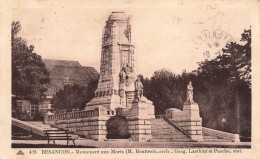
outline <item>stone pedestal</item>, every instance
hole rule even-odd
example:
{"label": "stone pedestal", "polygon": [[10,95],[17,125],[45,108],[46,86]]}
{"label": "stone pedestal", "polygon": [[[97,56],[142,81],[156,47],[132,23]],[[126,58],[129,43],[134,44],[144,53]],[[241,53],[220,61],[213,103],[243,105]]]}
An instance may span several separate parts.
{"label": "stone pedestal", "polygon": [[202,119],[199,114],[199,109],[198,104],[194,102],[188,105],[184,105],[183,110],[183,111],[180,110],[175,108],[171,108],[166,110],[166,112],[165,117],[171,120],[177,124],[185,131],[190,135],[191,139],[196,140],[194,141],[199,141],[203,140],[202,131]]}
{"label": "stone pedestal", "polygon": [[143,142],[147,141],[151,139],[151,125],[149,111],[150,108],[149,107],[146,102],[134,102],[131,109],[124,109],[122,115],[126,117],[128,121],[128,125],[129,133],[131,136],[131,140],[134,141],[139,141]]}
{"label": "stone pedestal", "polygon": [[131,107],[134,100],[134,98],[135,92],[133,91],[127,91],[126,94],[126,107]]}

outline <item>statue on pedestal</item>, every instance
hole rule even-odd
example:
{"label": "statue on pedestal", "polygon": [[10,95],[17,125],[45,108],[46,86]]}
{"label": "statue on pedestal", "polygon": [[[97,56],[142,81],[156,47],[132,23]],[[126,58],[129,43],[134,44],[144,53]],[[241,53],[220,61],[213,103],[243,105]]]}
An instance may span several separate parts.
{"label": "statue on pedestal", "polygon": [[143,95],[143,86],[141,82],[140,77],[137,77],[137,80],[135,82],[135,96],[136,94],[135,100],[136,102],[140,102]]}
{"label": "statue on pedestal", "polygon": [[191,104],[195,104],[195,102],[193,100],[193,90],[192,83],[190,80],[189,83],[187,86],[187,96],[186,100],[184,104],[187,105]]}

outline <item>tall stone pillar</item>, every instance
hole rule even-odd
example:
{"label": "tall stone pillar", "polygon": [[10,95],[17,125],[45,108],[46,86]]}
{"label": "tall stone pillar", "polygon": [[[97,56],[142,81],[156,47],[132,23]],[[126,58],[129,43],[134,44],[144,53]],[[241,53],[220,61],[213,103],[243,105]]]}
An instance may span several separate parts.
{"label": "tall stone pillar", "polygon": [[[105,126],[102,119],[109,119],[116,115],[120,115],[126,117],[128,123],[129,133],[131,135],[131,139],[135,141],[148,141],[151,137],[151,131],[150,118],[154,118],[154,107],[150,101],[144,97],[138,102],[134,102],[135,98],[135,85],[134,83],[136,79],[135,72],[134,47],[131,42],[131,31],[130,18],[127,18],[123,12],[112,12],[107,21],[103,31],[101,56],[100,73],[100,77],[97,90],[95,92],[95,97],[88,103],[86,105],[85,109],[90,111],[98,107],[103,113],[99,112],[96,124],[103,124],[101,129],[89,138],[94,138],[101,141],[105,136],[106,132],[104,130]],[[96,127],[94,131],[97,131]],[[87,135],[90,132],[86,132]]]}
{"label": "tall stone pillar", "polygon": [[[95,97],[93,100],[86,104],[87,107],[90,106],[100,105],[101,104],[109,109],[114,109],[119,107],[126,108],[126,101],[125,92],[126,86],[132,85],[135,70],[134,59],[134,53],[133,49],[134,47],[131,43],[131,33],[130,18],[127,18],[123,12],[113,12],[109,17],[103,30],[102,43],[101,59],[100,70],[100,77],[97,90],[95,92]],[[124,73],[124,81],[120,81],[120,73]]]}

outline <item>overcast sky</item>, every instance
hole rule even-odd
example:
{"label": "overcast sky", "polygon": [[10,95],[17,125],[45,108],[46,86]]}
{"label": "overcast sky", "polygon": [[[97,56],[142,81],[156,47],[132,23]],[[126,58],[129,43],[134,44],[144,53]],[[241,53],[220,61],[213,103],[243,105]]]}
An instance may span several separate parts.
{"label": "overcast sky", "polygon": [[221,47],[225,45],[225,40],[221,39],[208,38],[203,40],[204,45],[197,45],[194,40],[203,34],[202,30],[207,30],[211,34],[214,30],[221,31],[236,41],[239,41],[241,32],[250,27],[250,8],[234,5],[224,5],[204,3],[205,4],[180,4],[166,3],[159,8],[157,4],[148,6],[144,0],[139,4],[133,4],[128,1],[129,5],[115,6],[103,4],[92,7],[84,7],[85,3],[80,8],[63,5],[55,5],[55,7],[47,7],[43,9],[38,8],[24,9],[14,9],[13,16],[13,20],[21,22],[22,29],[19,35],[27,40],[29,45],[34,45],[36,53],[40,55],[45,59],[51,59],[72,60],[79,61],[81,65],[94,67],[99,71],[100,66],[101,46],[102,30],[108,17],[112,11],[123,11],[128,15],[132,15],[132,40],[135,45],[137,72],[146,76],[150,77],[156,70],[164,68],[168,69],[175,73],[180,73],[185,69],[189,71],[197,68],[197,62],[202,61],[205,57],[205,52],[210,50],[210,59],[216,56],[215,52]]}

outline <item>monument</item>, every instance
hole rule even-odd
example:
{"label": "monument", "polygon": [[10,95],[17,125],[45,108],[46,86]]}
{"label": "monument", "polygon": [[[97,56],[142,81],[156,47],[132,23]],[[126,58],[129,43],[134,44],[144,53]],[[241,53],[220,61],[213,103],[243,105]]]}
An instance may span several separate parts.
{"label": "monument", "polygon": [[236,134],[232,134],[220,131],[202,127],[202,118],[200,117],[198,104],[193,99],[193,89],[191,81],[187,86],[187,97],[182,110],[174,108],[167,109],[164,116],[155,119],[153,103],[143,96],[143,87],[140,78],[136,77],[135,70],[135,56],[134,47],[131,40],[131,31],[130,18],[126,16],[123,12],[112,12],[107,21],[103,30],[100,71],[100,76],[98,86],[95,92],[95,96],[90,102],[86,104],[85,110],[73,112],[54,114],[45,114],[44,122],[53,126],[67,130],[83,137],[100,141],[112,139],[128,139],[134,141],[164,141],[169,142],[198,141],[204,140],[203,135],[217,139],[224,139],[228,141],[239,141],[239,136]]}
{"label": "monument", "polygon": [[134,87],[133,85],[135,78],[134,47],[131,42],[131,31],[130,18],[127,18],[123,12],[113,12],[109,17],[103,30],[101,58],[100,71],[100,77],[98,87],[95,93],[95,98],[90,102],[86,105],[86,109],[91,109],[91,106],[95,106],[101,104],[112,110],[115,110],[115,108],[123,108],[131,105],[126,102],[130,97],[134,91]]}
{"label": "monument", "polygon": [[144,97],[142,101],[140,97],[140,93],[142,90],[142,86],[141,81],[135,82],[136,78],[135,72],[134,47],[131,40],[131,32],[130,17],[126,17],[125,13],[121,12],[113,12],[109,17],[103,30],[101,58],[100,71],[100,77],[97,90],[95,92],[95,98],[86,104],[85,110],[92,110],[98,108],[104,110],[105,114],[99,114],[100,117],[108,118],[112,115],[120,115],[126,117],[128,124],[129,133],[134,141],[147,140],[149,139],[150,132],[148,126],[148,122],[144,125],[148,129],[141,129],[147,131],[142,131],[138,132],[138,130],[134,129],[132,125],[134,125],[139,122],[144,122],[144,120],[149,121],[150,118],[154,118],[154,107],[151,102]]}
{"label": "monument", "polygon": [[128,17],[122,12],[113,12],[109,17],[103,30],[100,71],[100,76],[98,86],[95,92],[95,96],[90,102],[86,104],[85,111],[71,114],[69,113],[61,115],[61,120],[56,120],[54,125],[63,128],[68,128],[72,131],[91,139],[99,140],[129,138],[134,141],[146,141],[151,139],[151,130],[150,119],[154,117],[154,107],[151,101],[142,96],[143,86],[139,78],[136,77],[135,70],[134,47],[131,40],[131,32],[130,17]]}

